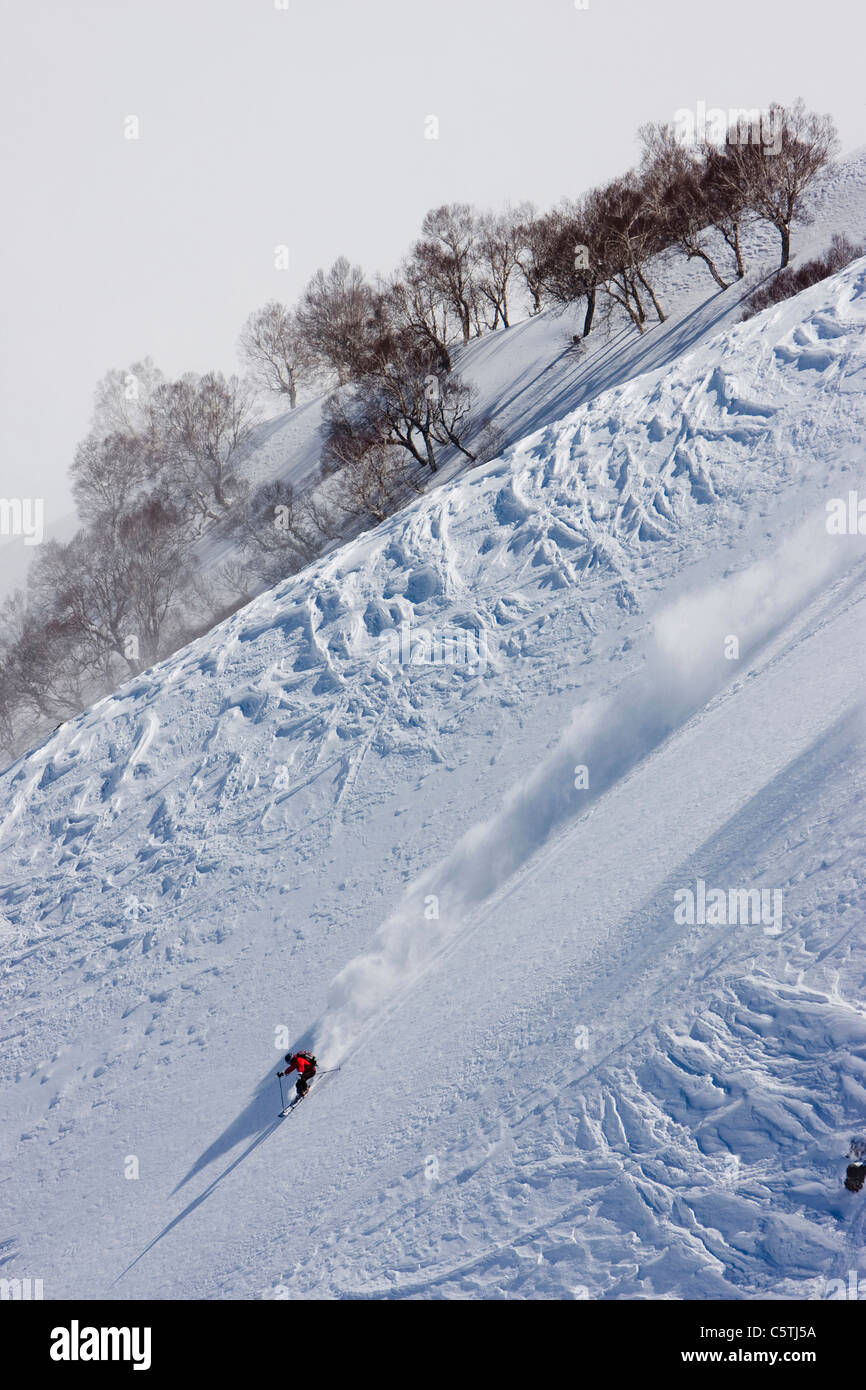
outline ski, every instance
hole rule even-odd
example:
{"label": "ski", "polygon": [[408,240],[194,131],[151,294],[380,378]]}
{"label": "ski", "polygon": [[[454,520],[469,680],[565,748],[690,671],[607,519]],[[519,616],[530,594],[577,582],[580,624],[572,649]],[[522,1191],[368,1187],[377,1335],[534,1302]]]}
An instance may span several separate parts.
{"label": "ski", "polygon": [[291,1112],[309,1093],[308,1090],[304,1095],[296,1096],[279,1114],[280,1118],[288,1116]]}

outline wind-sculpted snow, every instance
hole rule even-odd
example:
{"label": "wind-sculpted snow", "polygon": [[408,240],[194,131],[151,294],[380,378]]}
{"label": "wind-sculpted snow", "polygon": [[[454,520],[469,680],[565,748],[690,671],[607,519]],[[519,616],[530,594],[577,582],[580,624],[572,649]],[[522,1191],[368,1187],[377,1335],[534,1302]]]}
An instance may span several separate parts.
{"label": "wind-sculpted snow", "polygon": [[[215,630],[60,729],[0,776],[0,945],[3,961],[3,1163],[18,1210],[8,1273],[45,1278],[47,1295],[255,1296],[281,1286],[297,1296],[677,1296],[752,1296],[787,1283],[813,1289],[846,1261],[845,1210],[826,1189],[840,1135],[860,1112],[864,1060],[862,920],[863,634],[862,537],[829,534],[824,504],[864,487],[866,261],[830,280],[541,426],[500,459],[466,472],[255,601]],[[673,924],[674,893],[696,882],[783,892],[781,936]],[[304,1042],[341,1068],[277,1131],[275,1058]],[[123,1164],[140,1161],[141,1180],[126,1182]]]}
{"label": "wind-sculpted snow", "polygon": [[[5,774],[10,793],[0,831],[11,829],[25,806],[32,824],[48,819],[47,855],[58,864],[71,863],[67,843],[86,804],[89,842],[120,815],[152,814],[158,763],[170,757],[173,775],[158,803],[194,841],[225,831],[239,787],[253,794],[262,825],[275,830],[288,803],[329,772],[340,789],[352,780],[368,748],[427,760],[438,739],[417,699],[422,690],[435,691],[437,706],[457,713],[494,683],[500,700],[518,700],[522,681],[537,679],[536,638],[548,621],[578,617],[570,639],[587,650],[611,603],[630,614],[644,602],[637,592],[647,547],[663,546],[662,572],[701,552],[704,526],[724,544],[787,478],[805,487],[800,512],[813,510],[821,494],[814,477],[858,461],[861,437],[860,397],[843,390],[861,372],[866,272],[861,261],[842,275],[721,339],[654,378],[622,387],[530,437],[508,457],[473,472],[264,596],[184,652],[73,721]],[[827,402],[823,372],[801,373],[783,354],[821,324],[840,389]],[[147,867],[161,876],[160,895],[181,896],[197,852],[170,839]],[[53,882],[33,887],[41,911],[54,894]],[[67,825],[70,773],[78,805]],[[556,604],[563,590],[575,593],[577,607]],[[244,798],[240,830],[249,825],[250,803]],[[87,858],[75,866],[79,884]]]}
{"label": "wind-sculpted snow", "polygon": [[[726,636],[736,635],[740,660],[750,661],[772,634],[784,627],[832,578],[859,557],[860,547],[852,540],[828,536],[823,508],[785,542],[776,554],[709,589],[682,597],[655,617],[644,667],[614,696],[577,709],[555,750],[524,780],[510,790],[500,813],[470,828],[444,861],[421,876],[379,931],[373,950],[348,964],[333,983],[327,1015],[316,1033],[316,1048],[335,1065],[357,1041],[364,1022],[430,964],[443,944],[466,924],[474,910],[543,847],[565,823],[574,820],[732,679],[731,662],[725,655]],[[585,767],[588,783],[576,784],[576,772]]]}

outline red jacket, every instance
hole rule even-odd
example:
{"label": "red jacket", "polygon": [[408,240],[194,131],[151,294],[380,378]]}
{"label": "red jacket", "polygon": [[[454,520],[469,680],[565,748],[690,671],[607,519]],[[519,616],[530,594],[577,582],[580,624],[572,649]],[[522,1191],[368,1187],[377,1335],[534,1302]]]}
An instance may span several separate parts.
{"label": "red jacket", "polygon": [[283,1074],[288,1075],[294,1070],[298,1071],[299,1075],[303,1076],[309,1074],[314,1076],[316,1068],[314,1064],[307,1058],[295,1053]]}

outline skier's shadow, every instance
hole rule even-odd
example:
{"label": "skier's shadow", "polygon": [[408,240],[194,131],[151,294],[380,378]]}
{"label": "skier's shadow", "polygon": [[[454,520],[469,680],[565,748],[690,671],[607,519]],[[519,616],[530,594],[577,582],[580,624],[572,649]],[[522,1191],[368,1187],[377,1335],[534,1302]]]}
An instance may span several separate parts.
{"label": "skier's shadow", "polygon": [[275,1113],[276,1099],[273,1083],[275,1079],[274,1071],[269,1069],[249,1104],[196,1161],[193,1166],[172,1192],[172,1197],[198,1173],[216,1159],[227,1153],[251,1134],[256,1135],[242,1153],[211,1181],[209,1185],[167,1224],[113,1282],[117,1283],[165,1236],[179,1224],[209,1197],[220,1183],[281,1125],[281,1116]]}
{"label": "skier's shadow", "polygon": [[251,1154],[280,1124],[280,1117],[276,1116],[267,1126],[239,1156],[228,1165],[210,1184],[164,1227],[162,1231],[157,1235],[123,1271],[113,1283],[119,1282],[158,1242],[208,1198],[222,1180]]}
{"label": "skier's shadow", "polygon": [[259,1135],[242,1158],[275,1127],[268,1122],[274,1118],[278,1099],[275,1072],[271,1069],[261,1081],[251,1101],[201,1155],[173,1190],[172,1196],[178,1192],[194,1177],[211,1163],[223,1156],[251,1135]]}

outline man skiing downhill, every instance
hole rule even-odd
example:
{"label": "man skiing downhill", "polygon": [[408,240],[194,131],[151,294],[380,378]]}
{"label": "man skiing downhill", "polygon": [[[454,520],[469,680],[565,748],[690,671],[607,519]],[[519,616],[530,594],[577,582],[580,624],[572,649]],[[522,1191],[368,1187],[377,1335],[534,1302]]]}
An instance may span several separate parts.
{"label": "man skiing downhill", "polygon": [[277,1077],[287,1076],[297,1069],[299,1078],[296,1084],[297,1099],[301,1099],[307,1092],[311,1081],[316,1073],[316,1059],[312,1054],[306,1051],[300,1051],[295,1054],[286,1054],[285,1060],[288,1064],[286,1071],[277,1073]]}
{"label": "man skiing downhill", "polygon": [[866,1176],[866,1139],[855,1139],[851,1140],[848,1157],[855,1160],[847,1168],[844,1185],[850,1192],[859,1192],[863,1187]]}

